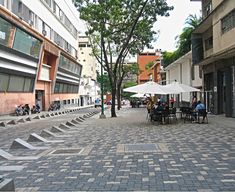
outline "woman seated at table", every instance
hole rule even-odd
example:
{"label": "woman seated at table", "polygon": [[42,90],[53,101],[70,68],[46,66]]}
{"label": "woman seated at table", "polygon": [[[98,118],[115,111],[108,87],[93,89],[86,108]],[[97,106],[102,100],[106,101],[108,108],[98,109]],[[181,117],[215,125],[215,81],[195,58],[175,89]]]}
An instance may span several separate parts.
{"label": "woman seated at table", "polygon": [[156,106],[155,104],[154,107],[154,111],[156,111],[160,112],[164,110],[164,108],[162,104],[160,103],[162,102],[157,102]]}

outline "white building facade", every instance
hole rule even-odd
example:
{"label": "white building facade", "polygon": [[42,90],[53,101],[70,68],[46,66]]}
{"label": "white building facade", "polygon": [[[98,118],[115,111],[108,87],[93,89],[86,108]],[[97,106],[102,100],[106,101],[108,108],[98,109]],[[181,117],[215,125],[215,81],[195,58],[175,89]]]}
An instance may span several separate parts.
{"label": "white building facade", "polygon": [[100,87],[97,81],[96,63],[96,59],[92,52],[92,49],[90,41],[88,37],[89,36],[79,36],[79,49],[78,51],[79,63],[81,63],[83,67],[81,78],[79,93],[80,95],[80,104],[81,106],[94,104],[95,100],[100,97]]}
{"label": "white building facade", "polygon": [[[166,67],[165,68],[164,70],[166,71],[166,84],[168,84],[174,81],[175,81],[194,87],[200,89],[202,89],[202,79],[199,72],[199,66],[196,66],[192,65],[192,53],[191,51],[186,54]],[[177,98],[178,100],[187,102],[191,102],[192,97],[192,93],[181,93],[180,96],[180,98]],[[193,93],[193,96],[196,96],[197,98],[201,98],[201,94],[199,93]]]}

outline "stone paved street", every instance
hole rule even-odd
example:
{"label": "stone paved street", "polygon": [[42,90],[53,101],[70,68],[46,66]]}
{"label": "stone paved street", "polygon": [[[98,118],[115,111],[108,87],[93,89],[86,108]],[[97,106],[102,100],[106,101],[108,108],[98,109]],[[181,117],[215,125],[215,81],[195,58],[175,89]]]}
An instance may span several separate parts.
{"label": "stone paved street", "polygon": [[[1,148],[16,156],[35,155],[42,154],[41,158],[34,160],[6,160],[0,159],[0,174],[6,178],[13,178],[17,192],[40,191],[157,191],[196,191],[200,192],[223,191],[235,191],[235,119],[227,118],[220,116],[209,116],[209,124],[199,124],[178,122],[177,124],[163,125],[152,124],[146,120],[146,109],[142,108],[135,109],[131,108],[123,108],[118,114],[118,118],[99,119],[99,115],[92,116],[82,123],[60,134],[62,136],[58,138],[52,137],[46,139],[51,140],[64,140],[64,142],[52,143],[33,142],[32,145],[37,146],[46,146],[50,149],[44,150],[9,149],[12,142],[17,137],[26,140],[30,134],[34,132],[39,134],[42,129],[47,128],[49,131],[52,126],[71,120],[81,115],[77,113],[67,114],[59,117],[34,121],[8,128],[0,128],[0,142]],[[105,113],[109,117],[109,108]]]}

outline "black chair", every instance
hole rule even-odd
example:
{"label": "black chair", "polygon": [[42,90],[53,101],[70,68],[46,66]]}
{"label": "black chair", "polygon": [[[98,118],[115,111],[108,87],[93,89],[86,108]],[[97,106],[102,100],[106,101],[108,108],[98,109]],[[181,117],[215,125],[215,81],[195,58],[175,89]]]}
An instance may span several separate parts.
{"label": "black chair", "polygon": [[194,117],[194,113],[192,108],[188,107],[186,108],[185,106],[184,111],[184,115],[185,113],[184,119],[184,123],[187,121],[191,121],[191,123],[194,119],[195,121]]}
{"label": "black chair", "polygon": [[159,111],[155,109],[154,108],[151,112],[150,116],[150,120],[153,121],[155,121],[159,123],[162,123],[162,111]]}
{"label": "black chair", "polygon": [[[201,123],[200,120],[201,118],[199,117],[202,117],[202,123],[209,123],[208,122],[207,112],[206,109],[199,109],[197,115],[198,123]],[[205,121],[206,119],[206,122]]]}
{"label": "black chair", "polygon": [[163,123],[169,123],[170,112],[169,107],[166,107],[162,112],[162,117]]}
{"label": "black chair", "polygon": [[171,108],[170,107],[169,114],[169,120],[171,120],[171,119],[177,122],[176,109],[175,107]]}

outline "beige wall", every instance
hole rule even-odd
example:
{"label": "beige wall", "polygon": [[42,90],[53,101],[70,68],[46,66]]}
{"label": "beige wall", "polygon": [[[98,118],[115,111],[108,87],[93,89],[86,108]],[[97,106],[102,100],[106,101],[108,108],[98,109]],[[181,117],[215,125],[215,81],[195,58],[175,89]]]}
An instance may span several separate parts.
{"label": "beige wall", "polygon": [[211,56],[211,55],[213,52],[213,48],[211,49],[206,50],[205,47],[205,40],[212,36],[212,27],[211,27],[204,33],[203,34],[203,49],[205,50],[204,53],[204,58],[206,58],[210,56]]}
{"label": "beige wall", "polygon": [[212,0],[212,6],[214,10],[218,5],[224,1],[225,0]]}
{"label": "beige wall", "polygon": [[235,28],[223,34],[221,32],[221,19],[234,9],[235,9],[235,1],[233,0],[227,0],[216,12],[213,16],[213,44],[214,42],[213,48],[213,52],[214,54],[222,51],[225,49],[235,45],[235,40],[234,36],[235,32]]}
{"label": "beige wall", "polygon": [[[82,72],[82,76],[84,75],[91,78],[96,80],[96,60],[92,53],[92,47],[79,47],[78,54],[79,63],[82,64],[83,67]],[[79,42],[81,43],[90,44],[88,38],[86,38],[82,37],[84,38],[79,38]]]}

